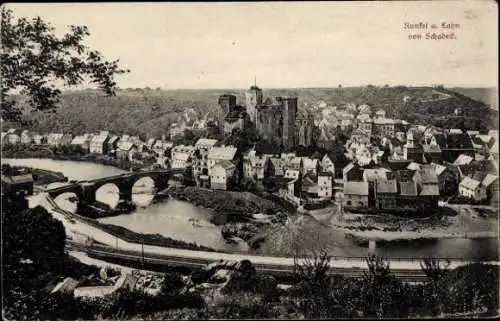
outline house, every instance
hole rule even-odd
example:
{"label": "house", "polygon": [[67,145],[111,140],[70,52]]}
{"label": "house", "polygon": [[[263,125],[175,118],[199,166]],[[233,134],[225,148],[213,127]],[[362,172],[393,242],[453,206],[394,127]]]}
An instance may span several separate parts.
{"label": "house", "polygon": [[70,146],[74,147],[78,146],[85,152],[89,152],[91,139],[92,139],[92,135],[90,134],[85,134],[83,135],[79,135],[74,137],[70,145]]}
{"label": "house", "polygon": [[174,137],[183,135],[184,134],[185,126],[181,125],[183,124],[173,123],[169,131],[170,136],[170,140],[172,140]]}
{"label": "house", "polygon": [[209,177],[210,175],[210,185],[212,189],[225,190],[229,189],[232,181],[234,179],[236,166],[232,162],[228,160],[223,160],[216,163],[210,170]]}
{"label": "house", "polygon": [[394,179],[390,180],[376,180],[374,185],[375,189],[375,202],[376,208],[381,209],[397,209],[399,206],[397,202],[398,194],[398,188],[397,181]]}
{"label": "house", "polygon": [[301,184],[301,198],[305,197],[310,198],[308,197],[316,198],[318,195],[318,180],[317,176],[313,173],[312,172],[308,172],[302,177]]}
{"label": "house", "polygon": [[38,134],[34,134],[33,137],[33,143],[36,145],[41,145],[46,144],[46,137],[42,135]]}
{"label": "house", "polygon": [[412,162],[407,160],[400,160],[388,159],[388,161],[383,166],[391,171],[405,170]]}
{"label": "house", "polygon": [[438,162],[442,161],[442,152],[439,146],[440,145],[425,144],[423,146],[422,144],[423,150],[423,158],[424,156],[426,162]]}
{"label": "house", "polygon": [[326,127],[319,127],[319,133],[316,145],[321,148],[326,149],[328,150],[333,148],[335,141],[335,135]]}
{"label": "house", "polygon": [[294,179],[298,179],[302,176],[301,175],[300,171],[292,169],[286,169],[284,177],[287,178]]}
{"label": "house", "polygon": [[297,207],[302,203],[301,199],[296,195],[300,195],[300,187],[299,180],[291,178],[280,177],[276,177],[276,181],[279,185],[279,196],[294,203]]}
{"label": "house", "polygon": [[330,172],[319,172],[318,177],[318,192],[317,190],[318,197],[331,199],[333,195],[333,181],[334,177],[332,173]]}
{"label": "house", "polygon": [[405,160],[409,160],[420,163],[423,162],[424,149],[423,148],[419,141],[415,139],[413,131],[409,131],[407,135],[407,140],[406,144],[403,149],[403,157]]}
{"label": "house", "polygon": [[335,175],[335,166],[333,162],[329,156],[327,155],[329,154],[325,154],[322,159],[320,165],[321,172],[322,171],[331,173],[334,177]]}
{"label": "house", "polygon": [[120,160],[125,160],[132,161],[135,154],[138,153],[138,149],[134,142],[128,141],[124,141],[126,142],[119,142],[118,147],[116,151],[116,158]]}
{"label": "house", "polygon": [[251,150],[248,154],[244,156],[243,163],[243,169],[244,177],[251,178],[255,179],[257,181],[261,181],[266,178],[274,175],[273,165],[268,155],[258,155],[255,150]]}
{"label": "house", "polygon": [[145,147],[147,150],[152,152],[153,151],[153,147],[155,143],[157,140],[154,138],[150,138],[150,140],[149,138],[145,144]]}
{"label": "house", "polygon": [[268,157],[271,163],[273,169],[276,176],[283,176],[285,172],[285,162],[282,158],[278,157],[274,157],[271,155],[266,154]]}
{"label": "house", "polygon": [[398,208],[403,209],[413,209],[418,208],[419,200],[417,183],[413,180],[407,180],[405,181],[398,181],[399,189],[399,193],[397,201],[398,205]]}
{"label": "house", "polygon": [[230,146],[222,146],[218,147],[212,147],[209,152],[207,157],[208,163],[208,167],[209,173],[211,168],[215,166],[218,163],[222,161],[228,161],[236,165],[237,165],[238,161],[238,151],[236,147]]}
{"label": "house", "polygon": [[388,173],[390,173],[390,171],[384,168],[377,168],[375,169],[365,169],[363,172],[363,181],[367,182],[386,181],[388,178]]}
{"label": "house", "polygon": [[438,177],[439,191],[440,195],[445,195],[449,192],[454,190],[458,190],[458,183],[459,181],[457,176],[449,167],[433,163],[430,165],[434,166],[436,175]]}
{"label": "house", "polygon": [[498,206],[499,196],[498,194],[499,190],[499,179],[498,175],[488,174],[486,174],[486,175],[481,182],[481,184],[485,187],[487,196],[487,198],[490,202],[491,205]]}
{"label": "house", "polygon": [[369,187],[367,182],[352,181],[348,181],[344,183],[344,189],[343,193],[342,206],[346,208],[368,208]]}
{"label": "house", "polygon": [[446,161],[452,163],[457,159],[460,154],[464,154],[472,156],[474,155],[474,147],[470,136],[466,133],[461,132],[459,133],[454,133],[451,132],[447,133],[440,133],[432,135],[430,144],[438,144],[442,152],[443,161]]}
{"label": "house", "polygon": [[195,151],[195,147],[193,146],[179,145],[178,146],[174,146],[171,151],[171,168],[175,169],[186,168],[192,165],[192,159],[194,155]]}
{"label": "house", "polygon": [[193,172],[196,178],[200,178],[197,176],[203,175],[205,180],[207,180],[209,171],[208,168],[209,167],[208,162],[208,155],[210,151],[214,146],[217,142],[217,140],[213,139],[200,138],[195,144],[195,151],[196,149],[194,160]]}
{"label": "house", "polygon": [[314,159],[307,157],[303,157],[302,160],[302,164],[303,170],[305,173],[312,172],[315,176],[319,170],[319,163],[318,159]]}
{"label": "house", "polygon": [[290,160],[289,164],[289,168],[295,170],[296,170],[302,173],[303,171],[303,161],[302,157],[294,157]]}
{"label": "house", "polygon": [[92,137],[89,148],[91,154],[100,154],[102,155],[107,154],[108,150],[108,142],[110,137],[108,131],[101,131],[100,133]]}
{"label": "house", "polygon": [[116,135],[111,135],[107,143],[107,148],[108,154],[116,154],[116,149],[117,151],[119,140],[120,142],[120,137]]}
{"label": "house", "polygon": [[469,177],[464,177],[462,181],[460,182],[459,187],[459,194],[466,197],[474,199],[476,201],[481,201],[487,198],[485,186],[481,184],[481,182]]}
{"label": "house", "polygon": [[351,163],[349,164],[343,168],[343,180],[344,182],[351,181],[363,181],[363,169],[356,163]]}
{"label": "house", "polygon": [[139,153],[143,153],[146,145],[139,136],[131,136],[129,139],[129,141],[133,142],[137,148]]}
{"label": "house", "polygon": [[453,163],[453,165],[463,165],[470,164],[474,159],[474,157],[464,154],[460,154],[457,158]]}
{"label": "house", "polygon": [[166,156],[168,153],[173,147],[173,143],[162,139],[163,140],[156,140],[156,142],[154,144],[152,149],[155,154],[159,157],[162,156]]}
{"label": "house", "polygon": [[26,145],[28,145],[32,143],[32,136],[29,132],[28,130],[23,130],[20,137],[20,143]]}
{"label": "house", "polygon": [[51,146],[60,146],[62,142],[63,134],[64,133],[50,133],[47,137],[47,144]]}
{"label": "house", "polygon": [[5,144],[14,145],[20,144],[21,140],[20,134],[20,130],[16,129],[9,129],[3,138]]}

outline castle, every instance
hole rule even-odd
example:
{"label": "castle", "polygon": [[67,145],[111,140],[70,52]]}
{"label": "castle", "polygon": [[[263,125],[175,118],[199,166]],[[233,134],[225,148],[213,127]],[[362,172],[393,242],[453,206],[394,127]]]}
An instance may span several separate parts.
{"label": "castle", "polygon": [[264,101],[262,90],[255,85],[245,92],[246,108],[236,105],[236,97],[232,95],[221,95],[219,99],[220,112],[225,113],[224,122],[224,133],[229,134],[236,128],[243,130],[252,123],[255,127],[256,131],[262,138],[279,146],[286,150],[291,150],[300,145],[306,147],[313,145],[313,135],[314,117],[306,110],[298,110],[298,97],[276,97],[275,99],[267,98]]}

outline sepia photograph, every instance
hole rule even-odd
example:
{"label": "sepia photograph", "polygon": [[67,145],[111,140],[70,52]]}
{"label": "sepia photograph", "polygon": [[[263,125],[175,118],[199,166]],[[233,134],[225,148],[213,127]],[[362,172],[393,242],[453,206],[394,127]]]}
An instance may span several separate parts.
{"label": "sepia photograph", "polygon": [[6,320],[336,319],[365,319],[494,318],[499,316],[499,198],[498,3],[488,0],[416,1],[322,1],[2,3],[0,49],[1,118],[2,318]]}

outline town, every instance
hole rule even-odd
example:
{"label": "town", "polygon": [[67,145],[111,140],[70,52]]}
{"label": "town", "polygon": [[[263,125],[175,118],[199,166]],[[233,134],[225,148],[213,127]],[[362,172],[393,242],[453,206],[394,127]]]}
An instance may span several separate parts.
{"label": "town", "polygon": [[[317,106],[300,106],[299,97],[264,98],[263,90],[253,84],[245,93],[245,101],[238,104],[236,96],[225,93],[218,98],[218,115],[194,121],[189,125],[182,119],[160,137],[142,141],[140,137],[105,131],[74,136],[70,133],[35,133],[19,129],[10,129],[2,134],[2,146],[17,145],[55,148],[68,153],[103,155],[135,165],[134,168],[161,168],[184,169],[190,179],[188,184],[216,190],[253,190],[270,192],[296,207],[315,208],[328,206],[333,203],[341,204],[343,210],[356,212],[430,215],[436,211],[440,201],[471,204],[486,204],[498,207],[498,130],[481,133],[476,131],[412,124],[403,120],[387,118],[385,110],[374,110],[368,105],[329,106],[323,101],[317,102]],[[183,144],[184,134],[192,128],[203,134],[193,144]],[[234,139],[230,137],[248,137],[253,135],[258,138],[253,142]],[[332,152],[333,146],[341,146],[340,152]],[[323,119],[313,116],[319,112]],[[412,98],[405,97],[405,102]]]}
{"label": "town", "polygon": [[2,315],[7,320],[118,320],[475,318],[499,315],[499,174],[497,6],[487,1],[465,2],[459,6],[430,2],[418,6],[410,2],[254,2],[144,3],[99,4],[9,3],[1,7],[0,113],[2,249]]}

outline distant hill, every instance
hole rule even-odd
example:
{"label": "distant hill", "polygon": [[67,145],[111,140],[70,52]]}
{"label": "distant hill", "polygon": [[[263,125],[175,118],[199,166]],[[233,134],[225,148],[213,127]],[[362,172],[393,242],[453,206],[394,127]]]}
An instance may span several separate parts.
{"label": "distant hill", "polygon": [[484,103],[488,105],[493,109],[498,110],[498,88],[472,88],[454,87],[449,89],[460,94],[467,96],[476,100]]}
{"label": "distant hill", "polygon": [[[217,103],[219,95],[226,93],[236,95],[239,103],[244,105],[244,90],[169,90],[147,89],[124,89],[118,91],[116,96],[108,97],[95,90],[87,90],[63,93],[56,113],[46,114],[37,112],[25,115],[26,119],[32,122],[30,130],[45,133],[55,131],[70,132],[74,134],[105,129],[118,134],[124,133],[158,137],[167,132],[171,124],[177,121],[180,116],[202,118],[206,113],[215,114],[218,108]],[[263,89],[264,97],[295,95],[299,97],[299,108],[310,108],[322,101],[331,106],[349,103],[370,105],[372,110],[385,109],[389,117],[396,117],[417,123],[453,127],[460,126],[470,129],[485,130],[498,127],[498,112],[489,108],[485,103],[469,97],[457,91],[427,87],[387,87],[366,86],[364,87],[284,89]],[[460,116],[453,116],[455,108],[461,108]],[[405,96],[411,98],[411,103],[404,103]],[[190,115],[184,115],[187,109]],[[23,101],[19,99],[21,106]]]}

